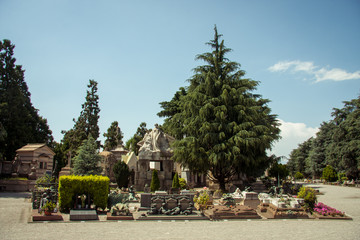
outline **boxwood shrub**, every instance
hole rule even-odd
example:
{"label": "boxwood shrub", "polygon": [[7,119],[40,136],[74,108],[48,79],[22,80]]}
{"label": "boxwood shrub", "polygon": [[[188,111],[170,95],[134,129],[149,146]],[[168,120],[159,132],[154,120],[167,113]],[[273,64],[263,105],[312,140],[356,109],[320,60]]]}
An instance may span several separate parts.
{"label": "boxwood shrub", "polygon": [[109,183],[110,181],[108,177],[100,176],[77,176],[71,175],[69,176],[61,176],[59,179],[59,190],[58,188],[59,196],[59,207],[61,211],[68,211],[72,208],[74,203],[74,199],[73,199],[76,194],[89,194],[93,200],[94,205],[103,209],[105,209],[107,205],[108,196],[109,192]]}

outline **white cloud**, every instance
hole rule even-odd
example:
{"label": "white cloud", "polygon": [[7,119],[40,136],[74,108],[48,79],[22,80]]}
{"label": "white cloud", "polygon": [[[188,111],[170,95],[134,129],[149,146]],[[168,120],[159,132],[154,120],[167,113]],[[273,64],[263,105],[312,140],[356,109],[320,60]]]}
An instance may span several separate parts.
{"label": "white cloud", "polygon": [[281,133],[281,137],[282,137],[279,141],[274,144],[271,154],[275,154],[277,156],[283,156],[288,157],[291,151],[296,148],[302,143],[310,138],[315,136],[319,129],[310,127],[303,123],[286,122],[280,119],[279,120]]}
{"label": "white cloud", "polygon": [[337,68],[330,69],[323,67],[321,68],[317,66],[312,62],[307,62],[301,61],[295,60],[297,61],[281,61],[268,68],[269,71],[274,72],[284,72],[289,70],[293,72],[303,72],[307,74],[312,75],[316,82],[325,81],[325,80],[340,81],[358,79],[360,79],[360,71],[355,71],[357,72],[350,73],[345,70]]}

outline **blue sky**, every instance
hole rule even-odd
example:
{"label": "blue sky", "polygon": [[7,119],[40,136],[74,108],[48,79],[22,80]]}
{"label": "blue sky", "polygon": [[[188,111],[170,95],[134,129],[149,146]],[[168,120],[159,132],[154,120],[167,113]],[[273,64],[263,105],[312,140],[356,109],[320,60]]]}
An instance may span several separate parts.
{"label": "blue sky", "polygon": [[47,120],[56,140],[62,140],[61,130],[67,130],[73,127],[72,119],[78,117],[84,100],[89,79],[98,81],[101,110],[99,124],[102,135],[114,120],[118,121],[126,141],[132,136],[141,122],[146,122],[149,129],[156,123],[162,124],[163,119],[157,118],[156,113],[160,111],[159,102],[170,100],[179,87],[188,85],[186,81],[193,75],[192,68],[204,63],[193,60],[197,55],[211,50],[205,43],[213,38],[213,30],[215,23],[227,46],[233,50],[227,57],[241,64],[246,77],[261,82],[256,92],[271,100],[270,106],[281,122],[282,139],[274,145],[273,152],[279,156],[286,156],[300,143],[314,135],[321,122],[330,120],[333,107],[342,108],[342,101],[355,99],[360,93],[360,1],[307,0],[297,1],[153,1],[38,1],[0,0],[0,39],[9,39],[16,45],[14,56],[25,71],[25,78],[32,96],[32,103]]}

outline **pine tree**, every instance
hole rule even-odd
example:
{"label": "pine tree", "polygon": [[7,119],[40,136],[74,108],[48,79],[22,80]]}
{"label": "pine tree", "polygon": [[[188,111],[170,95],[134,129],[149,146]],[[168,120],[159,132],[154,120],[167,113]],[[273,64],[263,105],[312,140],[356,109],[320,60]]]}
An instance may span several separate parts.
{"label": "pine tree", "polygon": [[174,143],[174,159],[194,172],[199,173],[207,173],[210,178],[219,184],[221,189],[225,191],[225,185],[235,175],[240,173],[255,174],[266,169],[270,163],[266,154],[266,150],[271,148],[273,141],[279,139],[279,130],[276,116],[270,114],[270,108],[266,105],[269,101],[256,94],[252,94],[259,82],[244,78],[245,72],[240,69],[240,64],[229,60],[224,56],[232,50],[224,46],[224,41],[220,41],[220,37],[215,26],[215,38],[208,43],[213,51],[198,55],[195,59],[204,61],[206,65],[199,66],[194,69],[195,75],[189,80],[190,85],[187,89],[187,93],[180,98],[179,109],[175,109],[177,113],[169,120],[173,122],[171,131],[176,133],[178,139]]}
{"label": "pine tree", "polygon": [[[84,104],[82,104],[82,110],[77,120],[73,119],[74,123],[73,128],[67,131],[61,131],[64,135],[62,142],[66,147],[64,151],[66,155],[70,153],[72,157],[76,157],[78,148],[80,147],[84,140],[86,140],[90,134],[96,141],[99,136],[99,131],[98,122],[100,109],[98,105],[98,100],[99,98],[97,94],[97,82],[93,80],[89,80],[89,83],[87,93]],[[97,150],[100,146],[100,142],[97,141]]]}
{"label": "pine tree", "polygon": [[33,107],[30,97],[31,97],[28,87],[24,79],[24,71],[21,65],[15,65],[16,60],[13,56],[15,46],[8,40],[0,41],[0,131],[2,137],[0,137],[0,155],[2,155],[3,159],[9,161],[13,160],[17,149],[28,143],[45,143],[51,147],[53,140],[52,133],[47,123],[47,120],[38,114],[38,110]]}
{"label": "pine tree", "polygon": [[77,155],[74,159],[74,165],[73,174],[76,175],[97,175],[101,174],[102,170],[101,166],[100,168],[101,157],[98,153],[98,149],[97,144],[94,138],[90,134],[88,138],[83,143],[78,150]]}
{"label": "pine tree", "polygon": [[130,172],[128,166],[125,162],[121,161],[118,161],[114,166],[113,170],[118,187],[120,188],[124,187],[127,188],[129,183],[130,176]]}
{"label": "pine tree", "polygon": [[152,173],[152,177],[150,187],[152,192],[154,192],[160,189],[160,181],[158,177],[158,174],[156,169],[154,169]]}
{"label": "pine tree", "polygon": [[104,133],[103,136],[106,137],[105,143],[104,145],[104,149],[108,151],[114,149],[117,145],[121,145],[123,144],[122,137],[123,139],[123,134],[120,129],[117,121],[113,121],[115,122],[112,122],[110,127],[108,128],[107,133]]}

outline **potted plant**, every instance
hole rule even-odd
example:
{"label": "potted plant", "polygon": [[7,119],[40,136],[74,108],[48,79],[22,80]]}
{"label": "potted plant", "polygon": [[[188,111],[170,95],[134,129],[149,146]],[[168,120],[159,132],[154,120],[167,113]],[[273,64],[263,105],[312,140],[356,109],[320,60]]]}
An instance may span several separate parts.
{"label": "potted plant", "polygon": [[46,216],[50,216],[52,212],[53,212],[56,207],[56,204],[51,201],[48,201],[42,208],[42,212],[43,210]]}
{"label": "potted plant", "polygon": [[198,197],[196,196],[194,196],[194,205],[197,210],[203,210],[207,208],[207,204],[208,204],[210,198],[208,193],[205,189],[204,191],[202,191]]}

